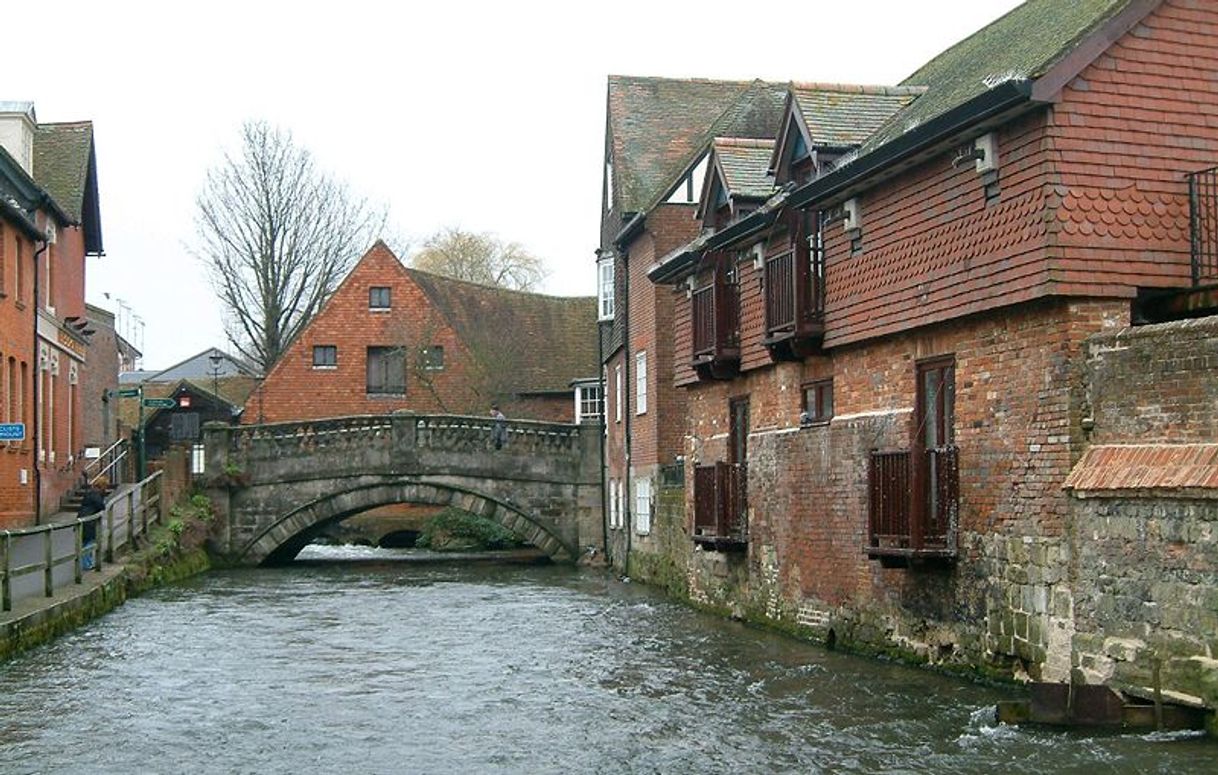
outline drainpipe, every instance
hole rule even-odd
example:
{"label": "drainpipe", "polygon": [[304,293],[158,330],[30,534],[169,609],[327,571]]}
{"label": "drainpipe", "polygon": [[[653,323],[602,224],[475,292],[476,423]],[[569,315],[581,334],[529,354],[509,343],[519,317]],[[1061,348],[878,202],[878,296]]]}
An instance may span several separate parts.
{"label": "drainpipe", "polygon": [[626,526],[624,569],[629,574],[629,562],[632,546],[632,534],[634,529],[631,468],[632,450],[630,387],[631,383],[631,349],[629,316],[630,280],[628,263],[629,255],[628,251],[623,251],[623,351],[624,355],[623,374],[623,393],[624,429],[623,444],[625,468],[624,473],[624,510]]}
{"label": "drainpipe", "polygon": [[[602,364],[599,370],[599,381],[602,399],[602,425],[599,443],[600,458],[599,463],[602,510],[602,532],[603,540],[602,549],[607,565],[612,568],[612,559],[609,520],[609,507],[607,488],[607,433],[609,404],[607,400],[606,379],[606,371],[604,363],[601,359],[603,355],[603,333],[604,325],[598,322],[597,326],[598,336],[597,360]],[[598,317],[599,317],[600,289],[598,265]]]}
{"label": "drainpipe", "polygon": [[[38,321],[40,299],[39,298],[39,257],[48,250],[49,244],[44,234],[38,241],[42,246],[35,251],[33,258],[34,267],[33,276],[33,295],[32,300],[33,316],[32,339],[33,343],[32,360],[32,390],[33,412],[31,433],[35,446],[39,445],[40,413],[39,409],[41,364],[39,358]],[[41,524],[41,462],[39,458],[39,451],[36,447],[34,456],[33,475],[35,500],[35,525]]]}

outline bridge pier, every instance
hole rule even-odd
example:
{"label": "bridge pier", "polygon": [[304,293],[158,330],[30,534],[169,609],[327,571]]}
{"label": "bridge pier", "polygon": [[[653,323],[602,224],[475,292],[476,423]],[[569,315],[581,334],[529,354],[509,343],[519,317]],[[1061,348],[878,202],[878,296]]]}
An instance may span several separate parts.
{"label": "bridge pier", "polygon": [[375,507],[392,503],[452,505],[496,521],[560,562],[577,561],[589,545],[603,551],[604,537],[599,462],[599,427],[527,421],[510,421],[507,444],[497,451],[492,444],[490,418],[447,415],[423,415],[402,412],[386,416],[360,416],[304,422],[241,426],[207,425],[204,431],[207,492],[218,515],[213,548],[235,565],[253,565],[288,559],[324,527]]}

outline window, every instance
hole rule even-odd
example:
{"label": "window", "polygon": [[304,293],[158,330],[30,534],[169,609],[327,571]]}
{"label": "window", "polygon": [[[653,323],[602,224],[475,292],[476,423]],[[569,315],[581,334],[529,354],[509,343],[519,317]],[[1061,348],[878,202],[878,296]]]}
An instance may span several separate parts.
{"label": "window", "polygon": [[614,479],[610,479],[609,484],[609,507],[610,511],[609,518],[609,528],[614,529],[620,527],[620,506],[619,485],[618,481]]}
{"label": "window", "polygon": [[24,245],[19,234],[15,244],[15,255],[14,259],[15,277],[15,297],[18,302],[25,301],[25,277],[24,254]]}
{"label": "window", "polygon": [[443,370],[444,366],[444,350],[442,346],[438,345],[433,345],[423,348],[420,354],[420,366],[423,370],[434,371]]}
{"label": "window", "polygon": [[367,384],[366,393],[371,394],[402,395],[406,392],[405,375],[405,354],[403,348],[393,347],[368,347],[366,359],[367,365]]}
{"label": "window", "polygon": [[199,475],[205,473],[205,445],[201,443],[192,444],[191,453],[191,475]]}
{"label": "window", "polygon": [[649,478],[641,477],[635,479],[635,501],[636,529],[638,534],[642,535],[650,533],[651,513],[651,482]]}
{"label": "window", "polygon": [[313,368],[336,368],[337,364],[337,346],[333,345],[315,345],[313,348]]}
{"label": "window", "polygon": [[6,240],[5,225],[0,222],[0,298],[5,297],[5,287],[7,278],[6,245]]}
{"label": "window", "polygon": [[828,422],[834,415],[833,398],[833,379],[827,379],[814,382],[803,386],[802,393],[802,411],[800,419],[801,425]]}
{"label": "window", "polygon": [[647,409],[647,367],[646,352],[636,353],[636,414],[641,415],[646,413]]}
{"label": "window", "polygon": [[199,437],[199,412],[179,412],[171,415],[170,422],[170,439],[175,442],[186,441],[196,441]]}
{"label": "window", "polygon": [[615,367],[615,383],[614,387],[615,395],[615,422],[621,423],[622,419],[622,404],[623,382],[622,367],[620,364]]}
{"label": "window", "polygon": [[374,286],[369,288],[369,306],[370,310],[388,310],[391,306],[391,296],[389,287],[382,287]]}
{"label": "window", "polygon": [[603,396],[601,384],[592,382],[575,385],[575,422],[578,424],[589,423],[587,424],[598,423],[602,420],[603,412]]}
{"label": "window", "polygon": [[613,319],[615,307],[615,268],[613,255],[609,254],[598,260],[598,284],[599,292],[598,321],[608,321]]}

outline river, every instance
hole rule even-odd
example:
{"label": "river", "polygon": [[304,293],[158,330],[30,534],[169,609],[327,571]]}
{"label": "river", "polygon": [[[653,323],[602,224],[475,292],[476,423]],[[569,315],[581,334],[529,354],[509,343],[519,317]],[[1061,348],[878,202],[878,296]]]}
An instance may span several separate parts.
{"label": "river", "polygon": [[914,669],[847,656],[688,609],[641,585],[567,567],[404,562],[410,551],[308,548],[306,560],[285,568],[215,572],[147,594],[65,637],[0,666],[0,773],[793,773],[1218,772],[1218,744],[1192,734],[1092,734],[994,725],[991,708],[1014,690],[988,688]]}

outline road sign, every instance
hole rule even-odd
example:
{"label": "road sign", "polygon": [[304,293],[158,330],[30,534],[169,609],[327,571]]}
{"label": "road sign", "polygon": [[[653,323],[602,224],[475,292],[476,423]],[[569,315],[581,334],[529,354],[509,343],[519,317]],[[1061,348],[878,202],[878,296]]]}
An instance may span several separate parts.
{"label": "road sign", "polygon": [[21,441],[25,439],[25,423],[0,423],[0,441]]}
{"label": "road sign", "polygon": [[143,406],[149,408],[174,408],[178,403],[172,398],[145,398],[143,401]]}
{"label": "road sign", "polygon": [[117,395],[124,398],[137,397],[141,394],[141,388],[125,388],[117,390]]}

